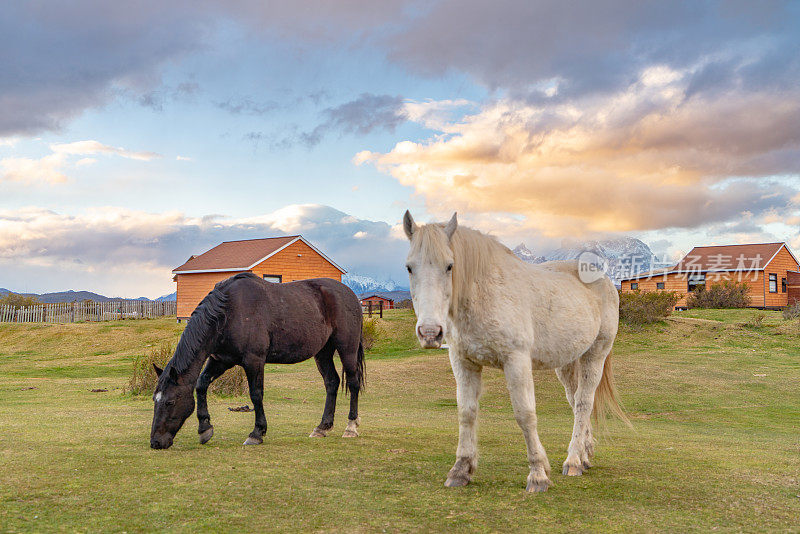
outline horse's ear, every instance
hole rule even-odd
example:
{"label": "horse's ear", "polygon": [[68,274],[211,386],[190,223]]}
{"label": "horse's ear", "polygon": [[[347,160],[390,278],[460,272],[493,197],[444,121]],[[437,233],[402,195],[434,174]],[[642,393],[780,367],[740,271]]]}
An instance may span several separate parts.
{"label": "horse's ear", "polygon": [[406,235],[409,240],[412,238],[413,233],[417,230],[417,226],[408,210],[406,210],[403,220],[403,227]]}
{"label": "horse's ear", "polygon": [[163,371],[163,369],[159,367],[154,363],[152,364],[155,372],[159,378]]}
{"label": "horse's ear", "polygon": [[170,378],[173,382],[178,383],[178,380],[179,376],[174,366],[170,366],[170,369],[169,374]]}
{"label": "horse's ear", "polygon": [[452,237],[457,228],[458,224],[457,217],[457,213],[454,213],[452,217],[445,227],[444,231],[449,239],[452,239]]}

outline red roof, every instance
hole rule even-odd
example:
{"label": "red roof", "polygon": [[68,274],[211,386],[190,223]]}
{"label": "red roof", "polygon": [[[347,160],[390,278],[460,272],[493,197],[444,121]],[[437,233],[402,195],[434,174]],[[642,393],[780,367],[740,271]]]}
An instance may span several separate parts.
{"label": "red roof", "polygon": [[227,271],[246,271],[251,269],[268,258],[296,241],[301,240],[343,273],[346,272],[300,235],[289,236],[224,242],[204,253],[190,258],[187,262],[173,270],[174,273]]}
{"label": "red roof", "polygon": [[377,295],[373,294],[373,295],[366,296],[361,298],[362,301],[374,298],[376,298],[387,301],[392,302],[393,302],[393,299],[379,295]]}
{"label": "red roof", "polygon": [[764,270],[768,264],[784,246],[794,260],[797,261],[787,246],[783,242],[773,243],[727,245],[694,247],[675,267],[638,274],[634,276],[623,278],[622,281],[634,280],[672,273],[696,273],[730,271],[752,272]]}
{"label": "red roof", "polygon": [[767,264],[778,252],[785,243],[764,243],[760,244],[750,244],[715,246],[694,247],[671,271],[695,271],[699,272],[718,271],[752,271],[763,270]]}

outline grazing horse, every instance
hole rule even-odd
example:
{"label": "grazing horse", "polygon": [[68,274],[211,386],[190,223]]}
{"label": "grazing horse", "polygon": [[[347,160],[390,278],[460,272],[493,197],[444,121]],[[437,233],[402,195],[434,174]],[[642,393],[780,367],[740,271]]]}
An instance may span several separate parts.
{"label": "grazing horse", "polygon": [[206,397],[208,386],[234,364],[244,368],[255,413],[255,426],[244,445],[262,444],[267,428],[262,399],[265,363],[294,364],[313,357],[322,376],[327,394],[322,420],[309,437],[324,437],[333,426],[335,405],[340,380],[333,361],[334,350],[339,353],[350,398],[349,421],[343,437],[358,437],[358,397],[365,379],[361,306],[355,294],[340,282],[323,278],[280,284],[268,283],[250,272],[238,274],[217,284],[194,311],[171,359],[162,371],[154,365],[158,378],[153,398],[155,403],[151,434],[151,447],[158,449],[170,447],[176,434],[195,408],[193,390],[196,390],[200,443],[207,443],[213,435]]}
{"label": "grazing horse", "polygon": [[574,427],[562,473],[566,475],[581,475],[589,466],[594,451],[590,413],[613,412],[627,421],[616,399],[609,356],[618,328],[618,293],[608,277],[589,283],[579,280],[577,262],[550,262],[538,265],[526,264],[493,238],[471,229],[458,226],[456,215],[446,224],[416,225],[408,210],[404,217],[404,230],[410,242],[407,266],[413,303],[417,318],[416,333],[423,348],[438,348],[447,337],[451,365],[457,384],[459,435],[456,461],[445,482],[447,487],[464,486],[470,482],[477,465],[477,445],[476,426],[482,367],[503,368],[515,416],[525,438],[530,471],[526,491],[545,491],[551,484],[549,462],[538,436],[532,369],[555,369],[574,413]]}

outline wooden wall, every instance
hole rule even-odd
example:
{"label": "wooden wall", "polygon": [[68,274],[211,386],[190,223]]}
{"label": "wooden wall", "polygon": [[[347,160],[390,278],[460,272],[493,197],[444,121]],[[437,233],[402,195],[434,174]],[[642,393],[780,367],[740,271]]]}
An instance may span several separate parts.
{"label": "wooden wall", "polygon": [[[787,271],[798,271],[798,265],[794,260],[784,246],[769,264],[765,267],[764,286],[764,290],[766,298],[766,307],[780,307],[788,305],[788,292],[782,292],[781,278],[787,278]],[[773,273],[777,275],[777,293],[770,293],[769,290],[768,274]]]}
{"label": "wooden wall", "polygon": [[177,318],[188,318],[202,299],[214,288],[215,284],[238,273],[233,272],[194,273],[177,275]]}
{"label": "wooden wall", "polygon": [[282,283],[312,278],[323,277],[341,281],[342,273],[325,259],[302,241],[297,241],[252,269],[254,273],[261,277],[265,274],[270,275],[282,275]]}
{"label": "wooden wall", "polygon": [[[342,273],[314,250],[302,241],[297,241],[253,268],[252,272],[261,277],[265,275],[281,275],[283,283],[311,278],[323,277],[341,281]],[[199,303],[213,288],[216,283],[236,274],[236,271],[225,272],[177,274],[177,318],[188,318]]]}

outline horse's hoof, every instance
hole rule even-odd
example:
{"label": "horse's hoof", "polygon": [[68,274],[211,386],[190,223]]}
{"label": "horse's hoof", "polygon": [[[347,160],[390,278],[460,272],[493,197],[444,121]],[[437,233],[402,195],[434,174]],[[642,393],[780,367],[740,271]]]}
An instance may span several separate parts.
{"label": "horse's hoof", "polygon": [[582,462],[582,466],[584,470],[585,471],[591,468],[592,468],[592,464],[587,460],[585,460]]}
{"label": "horse's hoof", "polygon": [[583,474],[584,470],[582,465],[580,466],[568,465],[564,465],[562,473],[567,476],[579,476]]}
{"label": "horse's hoof", "polygon": [[327,436],[327,432],[319,429],[320,428],[315,428],[309,436],[311,438],[323,438]]}
{"label": "horse's hoof", "polygon": [[538,493],[545,492],[553,483],[547,478],[546,478],[542,480],[528,480],[526,488],[526,492],[533,493]]}
{"label": "horse's hoof", "polygon": [[199,434],[199,440],[201,444],[204,444],[211,440],[213,436],[213,427],[211,427]]}
{"label": "horse's hoof", "polygon": [[251,436],[249,436],[242,445],[248,446],[246,445],[259,445],[263,443],[263,439],[259,438],[255,438]]}
{"label": "horse's hoof", "polygon": [[470,480],[467,478],[460,477],[452,478],[448,477],[444,484],[445,487],[463,487],[469,484]]}
{"label": "horse's hoof", "polygon": [[342,438],[354,438],[359,436],[359,434],[356,430],[350,429],[346,429],[343,434]]}

